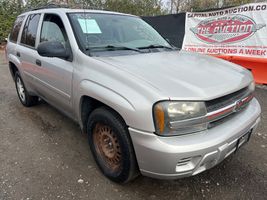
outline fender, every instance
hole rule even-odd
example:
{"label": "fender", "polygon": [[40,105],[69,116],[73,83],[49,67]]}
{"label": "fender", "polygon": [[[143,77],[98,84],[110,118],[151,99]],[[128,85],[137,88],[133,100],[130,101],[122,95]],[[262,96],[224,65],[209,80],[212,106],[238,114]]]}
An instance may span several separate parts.
{"label": "fender", "polygon": [[[97,100],[106,105],[110,107],[120,114],[125,121],[128,126],[133,127],[144,128],[149,126],[149,130],[154,130],[154,126],[152,116],[152,107],[150,112],[146,112],[148,111],[143,109],[137,108],[134,102],[130,101],[124,96],[116,91],[107,86],[103,85],[92,80],[87,80],[80,81],[79,88],[79,97],[75,105],[75,109],[77,114],[80,125],[82,125],[81,120],[81,116],[80,101],[83,96],[87,96]],[[149,102],[141,99],[137,101],[146,107]],[[150,115],[146,117],[144,115]],[[142,120],[140,116],[143,116]],[[136,97],[137,99],[140,97]]]}

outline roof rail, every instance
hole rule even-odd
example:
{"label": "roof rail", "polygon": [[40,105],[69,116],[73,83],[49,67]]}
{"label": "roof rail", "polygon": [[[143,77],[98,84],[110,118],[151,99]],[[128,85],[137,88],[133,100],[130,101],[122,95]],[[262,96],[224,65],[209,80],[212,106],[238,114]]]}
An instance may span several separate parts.
{"label": "roof rail", "polygon": [[60,8],[69,8],[69,7],[68,5],[64,5],[58,4],[50,3],[48,4],[42,5],[38,7],[34,8],[30,8],[26,9],[26,12],[31,11],[39,10],[43,9],[47,9]]}

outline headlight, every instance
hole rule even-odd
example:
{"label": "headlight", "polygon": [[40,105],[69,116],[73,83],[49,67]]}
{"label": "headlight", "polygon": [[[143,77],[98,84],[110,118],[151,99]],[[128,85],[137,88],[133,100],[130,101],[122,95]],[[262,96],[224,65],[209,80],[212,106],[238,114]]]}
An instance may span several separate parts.
{"label": "headlight", "polygon": [[205,117],[207,113],[206,107],[204,102],[191,102],[170,101],[160,102],[154,105],[153,111],[154,115],[154,121],[157,135],[167,136],[176,135],[180,135],[197,132],[207,129],[208,125],[206,121],[205,122]]}

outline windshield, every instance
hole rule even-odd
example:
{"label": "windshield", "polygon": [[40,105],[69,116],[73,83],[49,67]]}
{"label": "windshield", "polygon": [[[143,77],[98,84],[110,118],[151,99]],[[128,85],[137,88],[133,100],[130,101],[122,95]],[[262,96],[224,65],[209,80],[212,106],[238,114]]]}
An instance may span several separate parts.
{"label": "windshield", "polygon": [[[132,16],[110,14],[96,13],[82,12],[84,13],[70,13],[69,17],[81,50],[85,53],[91,53],[92,56],[94,52],[105,52],[111,53],[115,51],[126,51],[129,53],[144,53],[144,49],[156,49],[171,50],[172,48],[168,42],[154,29],[140,18]],[[153,52],[151,51],[145,51],[148,52]]]}

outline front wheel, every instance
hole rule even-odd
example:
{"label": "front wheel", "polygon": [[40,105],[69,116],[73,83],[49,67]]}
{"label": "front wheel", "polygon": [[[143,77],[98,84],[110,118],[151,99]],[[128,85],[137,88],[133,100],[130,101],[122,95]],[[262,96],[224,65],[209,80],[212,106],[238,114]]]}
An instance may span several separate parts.
{"label": "front wheel", "polygon": [[15,74],[15,84],[17,93],[20,101],[24,106],[29,107],[37,104],[39,98],[37,96],[33,96],[29,95],[29,94],[20,75],[21,74],[17,71]]}
{"label": "front wheel", "polygon": [[93,111],[88,120],[87,128],[89,143],[91,150],[95,160],[103,174],[111,180],[118,183],[125,183],[130,181],[134,179],[138,174],[138,168],[131,140],[128,131],[127,127],[124,122],[118,114],[111,110],[103,107],[104,108],[99,108]]}

